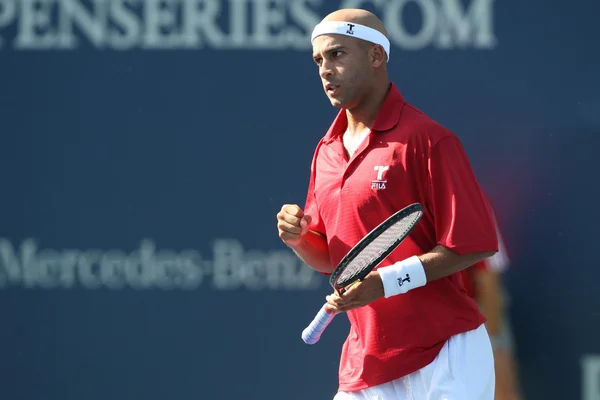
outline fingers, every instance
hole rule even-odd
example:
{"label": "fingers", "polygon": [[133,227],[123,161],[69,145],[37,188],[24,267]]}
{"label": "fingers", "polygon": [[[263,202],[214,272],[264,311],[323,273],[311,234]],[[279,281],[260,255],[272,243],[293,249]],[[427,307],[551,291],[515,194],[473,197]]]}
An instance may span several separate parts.
{"label": "fingers", "polygon": [[306,214],[304,214],[300,221],[300,225],[302,232],[301,230],[301,235],[303,235],[307,233],[309,229],[310,223],[312,222],[312,218],[310,215]]}
{"label": "fingers", "polygon": [[288,214],[294,216],[298,218],[302,218],[304,215],[304,213],[300,207],[296,205],[286,204],[287,205],[283,205],[281,210],[279,214]]}
{"label": "fingers", "polygon": [[303,229],[300,225],[300,219],[296,222],[291,222],[284,219],[282,219],[278,221],[278,229],[282,230],[285,232],[292,233],[296,235],[300,235],[301,234]]}
{"label": "fingers", "polygon": [[339,312],[344,312],[349,310],[363,305],[361,300],[360,293],[358,290],[362,282],[358,282],[351,285],[342,291],[335,291],[331,294],[326,297],[327,303],[332,311]]}
{"label": "fingers", "polygon": [[305,214],[299,206],[287,204],[283,206],[277,216],[278,223],[277,224],[280,238],[288,245],[293,245],[299,243],[301,236],[307,233],[311,221],[311,217]]}
{"label": "fingers", "polygon": [[325,306],[324,305],[326,311],[330,313],[337,313],[339,312],[336,307],[333,306],[328,303],[326,303]]}
{"label": "fingers", "polygon": [[342,312],[341,308],[343,307],[339,300],[341,299],[337,294],[335,291],[333,294],[326,296],[326,306],[330,312],[336,312],[334,313]]}
{"label": "fingers", "polygon": [[307,233],[309,226],[309,224],[305,221],[307,220],[303,217],[300,221],[300,227],[301,231],[300,234],[303,235]]}
{"label": "fingers", "polygon": [[351,301],[346,300],[342,301],[334,295],[327,295],[326,298],[326,306],[329,311],[337,313],[349,311],[350,310],[362,306],[361,302],[351,300]]}
{"label": "fingers", "polygon": [[336,291],[330,295],[326,296],[326,299],[329,309],[335,312],[346,312],[350,310],[364,306],[384,297],[384,292],[380,277],[377,271],[373,271],[362,280],[349,285],[340,291]]}
{"label": "fingers", "polygon": [[352,283],[345,287],[341,293],[342,297],[346,299],[351,299],[353,298],[355,294],[357,289],[362,285],[362,281],[358,280],[360,281],[355,281]]}
{"label": "fingers", "polygon": [[278,225],[277,225],[280,232],[280,237],[282,233],[287,234],[286,236],[290,236],[289,234],[296,235],[300,235],[302,232],[301,223],[301,219],[304,215],[302,211],[299,207],[290,205],[284,205],[281,210],[277,215]]}

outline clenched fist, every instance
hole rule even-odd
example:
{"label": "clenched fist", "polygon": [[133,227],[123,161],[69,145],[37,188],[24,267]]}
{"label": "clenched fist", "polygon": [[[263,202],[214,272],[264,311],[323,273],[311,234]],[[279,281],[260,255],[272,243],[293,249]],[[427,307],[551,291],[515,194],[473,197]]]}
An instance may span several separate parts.
{"label": "clenched fist", "polygon": [[279,236],[287,246],[292,247],[299,245],[303,235],[305,235],[308,231],[309,226],[312,219],[309,214],[304,214],[303,210],[299,207],[300,206],[287,204],[282,206],[281,210],[277,215],[277,225],[279,233]]}

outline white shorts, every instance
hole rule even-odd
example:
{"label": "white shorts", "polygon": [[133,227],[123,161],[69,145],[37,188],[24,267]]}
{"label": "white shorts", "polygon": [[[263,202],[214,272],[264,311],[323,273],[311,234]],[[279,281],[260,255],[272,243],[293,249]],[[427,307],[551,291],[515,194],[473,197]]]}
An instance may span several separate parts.
{"label": "white shorts", "polygon": [[494,400],[495,379],[493,353],[486,327],[482,324],[479,328],[453,336],[445,344],[433,362],[421,369],[401,378],[373,387],[350,393],[339,391],[333,400]]}

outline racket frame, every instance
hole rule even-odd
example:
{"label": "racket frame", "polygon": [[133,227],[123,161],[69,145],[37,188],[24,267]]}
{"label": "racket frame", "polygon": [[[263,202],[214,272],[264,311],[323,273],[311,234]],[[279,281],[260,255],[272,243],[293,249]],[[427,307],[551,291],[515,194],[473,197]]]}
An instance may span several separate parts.
{"label": "racket frame", "polygon": [[[372,230],[357,243],[342,259],[334,270],[329,278],[329,282],[332,287],[339,292],[344,289],[357,282],[362,280],[380,264],[385,258],[391,254],[404,239],[409,236],[413,229],[417,226],[419,221],[423,214],[423,206],[419,203],[414,203],[400,210],[385,220]],[[408,215],[416,212],[420,212],[415,222],[404,236],[397,238],[391,246],[372,262],[369,265],[369,267],[360,272],[353,280],[340,285],[337,281],[339,277],[351,261],[368,245],[376,238],[388,229],[389,226],[394,224]]]}

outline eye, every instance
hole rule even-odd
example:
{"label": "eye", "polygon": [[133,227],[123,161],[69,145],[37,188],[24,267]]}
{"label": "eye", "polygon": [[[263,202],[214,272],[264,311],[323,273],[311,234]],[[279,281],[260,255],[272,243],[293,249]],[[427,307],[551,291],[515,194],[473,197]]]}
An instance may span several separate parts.
{"label": "eye", "polygon": [[314,58],[314,62],[318,65],[320,66],[322,62],[322,58],[318,57],[316,58]]}
{"label": "eye", "polygon": [[333,57],[338,57],[342,55],[344,53],[341,51],[337,50],[332,52]]}

